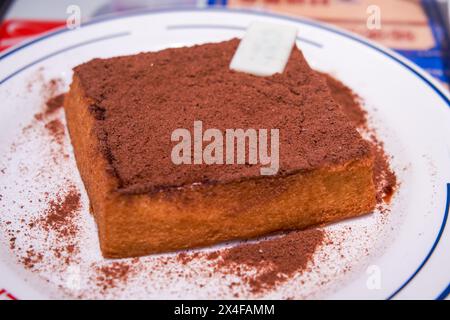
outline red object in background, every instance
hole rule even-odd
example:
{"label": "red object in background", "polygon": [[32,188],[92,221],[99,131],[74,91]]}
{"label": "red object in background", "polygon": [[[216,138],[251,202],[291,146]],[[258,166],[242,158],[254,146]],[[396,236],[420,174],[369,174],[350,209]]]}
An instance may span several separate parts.
{"label": "red object in background", "polygon": [[6,290],[4,289],[0,289],[0,300],[18,300],[17,298]]}
{"label": "red object in background", "polygon": [[7,48],[25,40],[28,38],[50,30],[61,26],[65,24],[65,21],[56,20],[56,21],[28,20],[16,19],[9,20],[5,20],[0,26],[0,51],[7,49]]}

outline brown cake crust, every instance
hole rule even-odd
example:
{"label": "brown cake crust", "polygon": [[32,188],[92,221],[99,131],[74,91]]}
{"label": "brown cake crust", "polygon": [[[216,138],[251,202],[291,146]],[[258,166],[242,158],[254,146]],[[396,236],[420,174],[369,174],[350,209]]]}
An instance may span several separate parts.
{"label": "brown cake crust", "polygon": [[[207,245],[226,240],[254,237],[281,230],[305,228],[312,225],[334,221],[370,212],[375,207],[375,194],[372,178],[373,159],[369,148],[333,100],[323,80],[308,67],[299,50],[294,50],[286,71],[286,79],[280,74],[256,86],[249,84],[268,79],[230,72],[225,81],[231,85],[239,80],[243,87],[227,88],[219,97],[223,99],[229,96],[229,104],[239,109],[238,116],[228,120],[221,116],[211,114],[216,98],[207,99],[201,94],[197,95],[210,107],[200,111],[193,107],[200,103],[194,99],[182,122],[169,120],[175,112],[162,108],[172,106],[177,100],[170,90],[158,97],[144,94],[155,86],[153,78],[148,79],[146,65],[167,61],[159,67],[164,70],[170,65],[180,65],[179,59],[187,59],[193,52],[214,64],[229,58],[238,42],[234,41],[191,48],[163,50],[158,59],[158,53],[149,53],[133,56],[94,61],[76,68],[70,91],[64,102],[68,126],[79,170],[87,190],[98,228],[101,247],[104,257],[128,257]],[[208,127],[255,128],[270,128],[276,124],[280,130],[280,173],[272,177],[260,177],[258,167],[238,166],[205,166],[199,165],[170,167],[171,163],[157,160],[170,155],[170,145],[146,144],[149,139],[156,141],[176,127],[190,128],[196,116],[201,116]],[[193,74],[201,74],[208,80],[193,79],[194,84],[214,86],[218,78],[208,78],[213,72],[206,73],[199,67]],[[135,92],[134,72],[147,80],[139,83],[145,87]],[[233,105],[233,93],[244,94],[250,98]],[[259,111],[262,102],[265,109],[282,106],[283,112]],[[184,86],[189,84],[189,76],[177,70]],[[133,126],[143,118],[153,130],[147,130],[144,123]],[[187,101],[180,94],[179,109]],[[123,79],[128,79],[127,90],[123,89]],[[147,104],[157,109],[158,113],[151,112]],[[290,133],[283,140],[283,128]],[[120,97],[126,100],[120,109]],[[295,146],[283,149],[283,143]],[[195,68],[185,64],[183,70]],[[117,73],[121,74],[120,80],[113,77]],[[302,139],[292,138],[296,132]],[[132,68],[130,75],[123,68]],[[145,167],[145,159],[152,164]],[[155,126],[159,121],[161,130]],[[144,97],[136,96],[141,91]]]}

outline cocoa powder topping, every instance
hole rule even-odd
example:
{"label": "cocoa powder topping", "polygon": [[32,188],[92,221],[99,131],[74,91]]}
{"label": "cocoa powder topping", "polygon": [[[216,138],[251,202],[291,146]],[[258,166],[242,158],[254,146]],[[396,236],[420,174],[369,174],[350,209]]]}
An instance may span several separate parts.
{"label": "cocoa powder topping", "polygon": [[175,143],[170,138],[173,131],[178,128],[185,128],[193,132],[193,121],[203,121],[204,129],[217,128],[223,132],[227,129],[280,129],[280,175],[341,163],[369,156],[370,148],[362,138],[331,96],[325,80],[309,67],[299,49],[294,49],[284,72],[270,77],[258,77],[229,70],[229,63],[240,40],[235,39],[225,42],[105,59],[96,59],[76,67],[74,76],[78,77],[85,94],[92,102],[89,108],[96,120],[96,129],[103,153],[107,159],[118,182],[118,191],[124,193],[143,193],[199,183],[222,183],[260,177],[260,165],[174,165],[171,160],[171,151]]}
{"label": "cocoa powder topping", "polygon": [[384,145],[377,137],[376,132],[369,127],[367,120],[367,113],[362,106],[362,99],[343,83],[330,75],[325,73],[320,73],[326,80],[332,96],[339,104],[346,115],[356,126],[366,132],[370,133],[369,141],[374,155],[374,167],[373,178],[376,189],[376,198],[378,203],[389,202],[397,187],[397,178],[389,163],[390,160],[384,149]]}

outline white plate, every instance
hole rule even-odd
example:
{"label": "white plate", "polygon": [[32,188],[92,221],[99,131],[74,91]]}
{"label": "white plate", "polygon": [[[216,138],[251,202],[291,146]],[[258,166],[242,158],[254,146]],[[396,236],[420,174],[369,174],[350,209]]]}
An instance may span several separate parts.
{"label": "white plate", "polygon": [[[402,298],[444,298],[449,294],[450,272],[450,229],[446,227],[450,197],[450,114],[448,93],[425,72],[393,52],[352,34],[308,20],[245,11],[207,10],[164,10],[109,17],[87,23],[72,31],[64,29],[48,34],[8,51],[1,56],[0,83],[0,168],[5,170],[0,176],[0,212],[0,298],[15,296],[19,298],[81,297],[152,298],[233,298],[230,292],[222,288],[224,280],[219,277],[203,278],[202,271],[207,265],[197,262],[183,266],[174,263],[167,267],[182,273],[195,271],[196,282],[188,277],[170,278],[165,270],[157,270],[145,276],[137,274],[119,290],[99,294],[89,281],[87,266],[108,263],[101,258],[95,232],[95,225],[88,211],[87,198],[77,172],[68,137],[63,141],[70,158],[66,161],[54,160],[55,164],[49,166],[51,150],[58,146],[38,133],[41,127],[23,131],[42,106],[44,97],[40,93],[41,79],[63,78],[66,88],[70,81],[72,67],[96,57],[109,57],[171,47],[219,41],[242,36],[247,25],[254,20],[263,20],[297,26],[299,31],[298,45],[314,68],[332,73],[354,89],[366,102],[372,123],[385,143],[386,150],[393,156],[392,164],[401,184],[388,215],[377,212],[362,218],[339,223],[326,228],[332,238],[344,238],[339,245],[342,258],[331,248],[320,250],[315,255],[316,266],[310,273],[296,277],[274,291],[258,297],[273,298],[360,298],[377,299]],[[24,269],[17,261],[17,254],[9,248],[6,220],[19,229],[21,217],[26,221],[42,212],[43,204],[37,202],[29,203],[29,199],[38,199],[44,191],[57,192],[57,185],[64,185],[64,178],[73,181],[82,192],[83,208],[80,220],[83,232],[80,243],[83,258],[79,264],[63,270],[32,271]],[[67,278],[80,269],[78,286],[70,286]],[[141,258],[139,263],[156,268],[154,257]],[[379,276],[381,286],[376,288],[366,284]],[[31,238],[18,235],[18,241],[27,242]],[[40,247],[39,236],[35,236],[35,245]],[[61,111],[56,117],[64,118]],[[298,285],[303,278],[306,284]],[[253,295],[243,294],[244,299]]]}

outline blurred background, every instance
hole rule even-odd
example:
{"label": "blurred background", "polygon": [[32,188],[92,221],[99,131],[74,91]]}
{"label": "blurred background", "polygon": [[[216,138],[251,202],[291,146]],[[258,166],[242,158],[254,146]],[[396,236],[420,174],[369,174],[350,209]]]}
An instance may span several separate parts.
{"label": "blurred background", "polygon": [[[448,88],[450,84],[450,0],[444,0],[164,0],[38,0],[0,1],[0,52],[29,38],[65,24],[70,14],[69,7],[75,5],[79,7],[82,22],[104,15],[122,13],[133,10],[146,10],[168,8],[196,7],[200,8],[216,6],[226,8],[243,8],[311,18],[349,30],[380,43],[393,49],[425,69]],[[378,14],[380,25],[369,25],[368,20],[374,14]]]}

